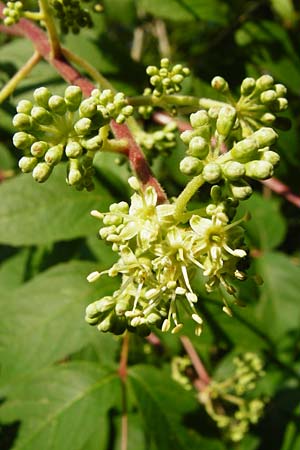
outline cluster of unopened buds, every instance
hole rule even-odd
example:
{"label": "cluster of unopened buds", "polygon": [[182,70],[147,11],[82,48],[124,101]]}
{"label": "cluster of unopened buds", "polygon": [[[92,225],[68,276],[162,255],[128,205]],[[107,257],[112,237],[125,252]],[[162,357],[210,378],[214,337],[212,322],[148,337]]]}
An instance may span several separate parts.
{"label": "cluster of unopened buds", "polygon": [[64,92],[64,96],[54,95],[45,87],[38,88],[34,92],[34,102],[27,100],[21,100],[17,106],[17,113],[14,117],[13,122],[14,127],[19,131],[14,134],[13,141],[14,145],[26,154],[19,160],[19,166],[23,172],[32,172],[33,178],[40,183],[47,180],[55,166],[64,158],[68,160],[67,183],[81,189],[85,188],[89,190],[93,188],[93,160],[96,152],[105,147],[109,130],[107,125],[112,118],[121,124],[132,112],[132,107],[127,104],[124,94],[120,93],[114,94],[108,89],[100,93],[98,89],[93,90],[89,98],[82,100],[82,90],[76,86],[68,86]]}
{"label": "cluster of unopened buds", "polygon": [[146,157],[150,161],[155,157],[162,154],[167,156],[171,150],[175,148],[176,144],[176,136],[177,126],[176,122],[171,122],[166,124],[163,128],[153,132],[146,132],[142,130],[138,130],[138,132],[134,133],[134,137],[145,153]]}
{"label": "cluster of unopened buds", "polygon": [[7,1],[6,6],[3,10],[4,19],[3,21],[6,26],[10,26],[15,24],[19,21],[22,16],[23,10],[23,2],[21,1]]}
{"label": "cluster of unopened buds", "polygon": [[66,34],[71,30],[74,34],[79,33],[80,29],[83,28],[88,27],[88,28],[92,27],[93,23],[89,10],[86,8],[82,7],[82,2],[78,0],[52,0],[51,4],[55,12],[56,17],[59,19],[61,31]]}
{"label": "cluster of unopened buds", "polygon": [[236,367],[233,375],[228,377],[222,381],[212,380],[202,392],[198,394],[200,402],[203,404],[207,412],[216,423],[218,427],[224,431],[226,437],[231,440],[237,442],[241,440],[248,431],[251,424],[256,424],[262,415],[265,406],[266,400],[253,396],[249,396],[249,392],[254,390],[260,378],[264,376],[262,361],[256,353],[247,352],[243,356],[235,358],[233,362]]}

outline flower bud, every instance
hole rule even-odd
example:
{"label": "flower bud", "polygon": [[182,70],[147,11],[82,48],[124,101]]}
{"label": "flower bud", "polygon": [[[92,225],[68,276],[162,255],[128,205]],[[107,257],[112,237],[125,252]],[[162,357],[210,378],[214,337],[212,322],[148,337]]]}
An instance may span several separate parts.
{"label": "flower bud", "polygon": [[188,151],[187,150],[188,155],[200,158],[201,159],[205,159],[209,152],[209,147],[207,142],[203,137],[199,136],[195,136],[190,140]]}
{"label": "flower bud", "polygon": [[256,86],[259,90],[263,91],[272,88],[274,84],[274,80],[272,76],[268,75],[264,75],[262,76],[256,80]]}
{"label": "flower bud", "polygon": [[180,171],[187,175],[195,175],[200,174],[203,168],[203,163],[197,158],[190,156],[186,156],[180,163]]}
{"label": "flower bud", "polygon": [[96,136],[90,139],[84,141],[83,146],[89,151],[93,151],[93,152],[97,151],[102,147],[103,141],[99,135]]}
{"label": "flower bud", "polygon": [[244,139],[241,141],[237,142],[234,146],[230,151],[233,158],[239,162],[243,163],[251,160],[255,157],[257,156],[257,151],[260,146],[259,145],[257,141],[254,137],[255,132],[251,137]]}
{"label": "flower bud", "polygon": [[241,181],[239,182],[231,183],[230,186],[233,197],[238,200],[244,200],[250,197],[252,193],[252,189],[250,185],[248,183]]}
{"label": "flower bud", "polygon": [[20,168],[22,172],[27,173],[32,172],[38,162],[37,158],[33,157],[27,157],[25,156],[21,158],[18,163],[19,167]]}
{"label": "flower bud", "polygon": [[221,199],[222,195],[222,191],[220,186],[216,185],[215,185],[211,187],[210,194],[212,199],[215,203],[219,203]]}
{"label": "flower bud", "polygon": [[28,133],[24,132],[21,131],[14,134],[13,139],[13,143],[15,147],[21,149],[21,150],[25,150],[29,148],[35,141],[35,137]]}
{"label": "flower bud", "polygon": [[241,88],[240,90],[242,95],[247,96],[251,94],[255,88],[256,83],[254,78],[248,77],[242,81]]}
{"label": "flower bud", "polygon": [[74,127],[75,131],[78,135],[85,135],[89,133],[92,125],[92,121],[88,118],[84,118],[86,117],[80,119],[75,123]]}
{"label": "flower bud", "polygon": [[266,112],[260,118],[260,120],[263,124],[268,125],[272,125],[276,119],[276,117],[275,115],[268,112]]}
{"label": "flower bud", "polygon": [[35,90],[33,95],[35,100],[38,105],[43,107],[46,108],[48,107],[48,101],[51,95],[51,92],[45,87],[41,87]]}
{"label": "flower bud", "polygon": [[77,142],[73,141],[71,141],[66,145],[65,152],[66,156],[69,158],[77,158],[80,156],[81,156],[83,150],[81,145]]}
{"label": "flower bud", "polygon": [[47,151],[45,155],[45,161],[51,166],[58,164],[61,160],[63,153],[64,147],[61,143],[57,145],[50,148]]}
{"label": "flower bud", "polygon": [[45,182],[48,178],[50,175],[52,171],[52,167],[47,164],[48,163],[42,162],[40,163],[38,163],[34,169],[32,175],[35,180],[40,183]]}
{"label": "flower bud", "polygon": [[185,143],[184,144],[188,145],[192,138],[195,134],[195,132],[191,130],[187,130],[180,134],[180,136],[181,140]]}
{"label": "flower bud", "polygon": [[33,106],[31,102],[27,100],[21,100],[18,104],[16,109],[18,113],[30,114],[32,107]]}
{"label": "flower bud", "polygon": [[269,178],[273,175],[273,166],[270,162],[261,160],[255,160],[245,164],[246,174],[247,176],[252,178],[254,179],[263,180]]}
{"label": "flower bud", "polygon": [[245,169],[244,165],[236,161],[229,161],[222,166],[222,170],[225,177],[231,181],[236,181],[243,177],[245,174]]}
{"label": "flower bud", "polygon": [[271,128],[264,127],[255,132],[252,137],[255,138],[256,141],[258,145],[258,148],[262,148],[265,147],[270,146],[275,143],[278,137],[277,133]]}
{"label": "flower bud", "polygon": [[190,115],[190,122],[192,127],[195,128],[201,127],[201,126],[210,124],[209,123],[209,118],[207,112],[203,110],[200,110]]}
{"label": "flower bud", "polygon": [[66,113],[67,107],[66,103],[63,97],[62,97],[58,95],[53,95],[49,98],[48,105],[51,111],[55,112],[56,114],[63,115]]}
{"label": "flower bud", "polygon": [[97,111],[97,105],[95,101],[91,96],[90,98],[83,100],[80,105],[79,109],[80,113],[80,117],[86,117],[90,118],[90,117],[94,116]]}
{"label": "flower bud", "polygon": [[156,66],[148,66],[146,69],[146,71],[147,75],[151,76],[156,75],[158,74],[159,70]]}
{"label": "flower bud", "polygon": [[82,92],[80,88],[81,87],[71,85],[67,87],[65,91],[64,96],[67,106],[70,111],[76,111],[78,108],[81,102],[82,98]]}
{"label": "flower bud", "polygon": [[53,118],[51,114],[44,107],[38,106],[34,106],[31,111],[31,115],[35,120],[37,122],[40,124],[47,125],[52,123],[53,122]]}
{"label": "flower bud", "polygon": [[287,93],[287,88],[282,84],[275,84],[274,88],[276,92],[278,97],[285,97]]}
{"label": "flower bud", "polygon": [[235,123],[236,119],[236,111],[234,107],[227,105],[229,106],[225,106],[220,109],[216,123],[216,128],[219,134],[223,136],[227,137],[231,131]]}
{"label": "flower bud", "polygon": [[279,154],[273,151],[265,151],[262,156],[260,160],[267,161],[274,166],[275,166],[279,163],[280,159],[280,158]]}
{"label": "flower bud", "polygon": [[49,146],[46,142],[42,141],[37,141],[32,144],[31,149],[30,151],[33,156],[38,157],[43,157],[47,150],[48,150]]}
{"label": "flower bud", "polygon": [[205,180],[206,181],[210,183],[216,183],[221,179],[222,173],[220,165],[212,162],[204,166],[203,173],[203,177]]}
{"label": "flower bud", "polygon": [[13,117],[13,121],[12,122],[14,127],[18,129],[19,130],[28,130],[30,129],[32,124],[32,120],[30,116],[27,114],[22,113],[18,113]]}
{"label": "flower bud", "polygon": [[69,163],[69,165],[67,173],[67,183],[72,186],[75,185],[80,182],[82,178],[82,174],[80,168],[80,164],[78,160],[76,159],[71,159]]}
{"label": "flower bud", "polygon": [[215,89],[223,93],[227,92],[229,89],[227,81],[222,77],[218,76],[217,76],[213,78],[211,82],[211,86]]}

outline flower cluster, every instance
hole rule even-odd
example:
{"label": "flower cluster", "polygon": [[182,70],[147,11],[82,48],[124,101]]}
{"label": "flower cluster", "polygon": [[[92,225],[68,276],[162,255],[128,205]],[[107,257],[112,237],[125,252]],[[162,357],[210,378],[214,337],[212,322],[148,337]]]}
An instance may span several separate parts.
{"label": "flower cluster", "polygon": [[150,83],[154,88],[152,95],[158,97],[162,96],[164,94],[169,95],[174,93],[178,93],[181,89],[182,83],[186,77],[190,74],[190,70],[186,67],[183,67],[180,63],[172,66],[168,58],[163,58],[160,63],[160,67],[152,66],[148,66],[146,70],[147,73],[150,77]]}
{"label": "flower cluster", "polygon": [[60,26],[62,33],[67,34],[71,30],[73,34],[78,34],[81,28],[92,27],[93,23],[90,13],[88,9],[82,7],[82,3],[78,0],[53,0],[51,4],[54,10],[56,16],[59,20]]}
{"label": "flower cluster", "polygon": [[218,427],[224,430],[226,436],[231,440],[237,442],[241,440],[248,431],[251,424],[257,423],[261,416],[265,405],[265,401],[259,398],[252,398],[248,396],[249,392],[255,389],[257,382],[264,374],[262,361],[256,354],[248,352],[241,357],[237,357],[233,360],[236,367],[234,374],[223,381],[218,381],[212,380],[210,384],[199,394],[199,399],[204,405],[207,412],[216,423]]}
{"label": "flower cluster", "polygon": [[19,1],[7,1],[6,6],[3,10],[3,15],[5,16],[4,21],[3,21],[6,26],[14,25],[15,24],[19,21],[22,16],[23,10],[23,5],[22,1],[17,0]]}
{"label": "flower cluster", "polygon": [[119,122],[123,122],[132,112],[132,107],[126,104],[125,96],[121,93],[113,94],[109,89],[100,93],[98,89],[94,90],[89,98],[82,100],[82,90],[76,86],[68,86],[64,92],[64,96],[54,95],[45,87],[38,88],[34,92],[34,102],[27,100],[21,100],[17,106],[17,113],[13,119],[13,125],[18,131],[13,138],[14,145],[26,154],[19,160],[19,166],[23,172],[32,172],[33,178],[40,183],[47,180],[53,169],[65,156],[68,160],[67,183],[79,189],[93,189],[93,160],[96,152],[103,148],[107,142],[108,130],[107,125],[112,118]]}
{"label": "flower cluster", "polygon": [[[86,321],[102,331],[109,331],[121,333],[126,329],[143,334],[150,332],[151,326],[157,326],[163,331],[171,330],[174,334],[181,329],[186,316],[194,321],[196,335],[200,335],[202,328],[202,319],[196,309],[198,298],[191,285],[192,280],[197,269],[201,270],[207,279],[206,288],[209,292],[221,285],[234,296],[235,290],[231,283],[232,278],[244,279],[244,274],[238,270],[237,266],[247,255],[243,242],[243,231],[238,222],[229,224],[229,219],[225,212],[227,207],[224,202],[210,208],[205,218],[193,213],[190,220],[180,224],[174,217],[174,204],[157,205],[157,195],[153,187],[149,187],[143,192],[136,178],[132,177],[128,180],[132,188],[136,190],[131,199],[130,205],[124,202],[111,205],[109,213],[102,214],[93,210],[92,215],[103,220],[104,226],[100,230],[100,236],[112,244],[112,249],[119,254],[119,260],[109,269],[100,273],[96,271],[89,275],[88,280],[94,281],[104,274],[112,277],[122,275],[121,287],[110,296],[97,300],[88,306],[86,312]],[[223,310],[230,315],[231,312],[226,302]]]}
{"label": "flower cluster", "polygon": [[176,122],[170,122],[161,129],[153,132],[147,132],[140,130],[134,133],[135,138],[138,143],[142,148],[146,155],[148,160],[151,161],[155,157],[162,154],[168,155],[170,150],[172,150],[176,145],[176,134],[177,126]]}
{"label": "flower cluster", "polygon": [[190,120],[193,129],[182,133],[181,138],[188,147],[186,157],[180,162],[180,168],[183,173],[194,176],[201,174],[205,181],[212,184],[224,183],[225,188],[231,196],[238,200],[248,198],[253,191],[248,183],[249,179],[262,180],[272,176],[274,168],[279,161],[279,155],[269,148],[276,142],[277,134],[272,128],[264,127],[252,133],[249,137],[236,141],[232,136],[232,131],[236,126],[238,120],[236,110],[231,106],[227,105],[216,111],[207,111],[201,110],[191,115]]}
{"label": "flower cluster", "polygon": [[274,126],[280,129],[285,129],[290,126],[288,118],[278,117],[277,114],[286,110],[288,106],[288,102],[286,98],[287,90],[283,84],[275,84],[274,79],[269,75],[263,75],[256,80],[250,77],[244,79],[241,85],[240,91],[241,95],[237,102],[235,101],[230,91],[228,83],[224,78],[217,76],[212,81],[212,87],[224,95],[228,103],[236,109],[238,120],[237,124],[241,131],[243,137],[247,137],[260,128],[266,126]]}

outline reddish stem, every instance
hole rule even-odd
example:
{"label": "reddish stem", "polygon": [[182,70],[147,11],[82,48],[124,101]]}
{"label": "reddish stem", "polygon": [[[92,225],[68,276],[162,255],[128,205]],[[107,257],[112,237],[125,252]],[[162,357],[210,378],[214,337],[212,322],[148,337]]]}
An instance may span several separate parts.
{"label": "reddish stem", "polygon": [[[51,48],[47,36],[40,28],[30,21],[22,18],[16,25],[8,27],[0,24],[0,31],[9,34],[17,36],[23,36],[31,40],[36,49],[43,58],[47,60],[68,83],[79,86],[85,96],[89,96],[91,92],[95,87],[92,82],[87,79],[83,76],[61,55],[51,59]],[[117,139],[126,138],[128,143],[128,157],[132,168],[141,181],[144,187],[153,186],[157,192],[158,198],[158,203],[162,203],[167,202],[167,196],[157,180],[153,175],[145,157],[141,149],[136,142],[131,132],[126,124],[118,124],[114,121],[111,121],[111,127],[114,134]],[[3,11],[4,5],[0,1],[0,17],[3,17]]]}
{"label": "reddish stem", "polygon": [[198,379],[194,381],[194,384],[197,389],[201,391],[205,389],[207,385],[209,385],[211,381],[210,377],[207,372],[201,360],[192,343],[188,337],[183,336],[180,338],[183,346],[191,361],[196,372],[198,376]]}
{"label": "reddish stem", "polygon": [[[268,187],[272,191],[283,197],[289,202],[296,206],[296,207],[300,208],[300,196],[293,193],[289,187],[275,177],[273,177],[267,180],[262,180],[261,183]],[[155,112],[152,117],[155,122],[160,124],[165,125],[171,122],[174,122],[174,118],[170,116],[164,112]],[[182,120],[175,119],[179,130],[182,132],[187,130],[191,130],[192,128],[190,124]]]}

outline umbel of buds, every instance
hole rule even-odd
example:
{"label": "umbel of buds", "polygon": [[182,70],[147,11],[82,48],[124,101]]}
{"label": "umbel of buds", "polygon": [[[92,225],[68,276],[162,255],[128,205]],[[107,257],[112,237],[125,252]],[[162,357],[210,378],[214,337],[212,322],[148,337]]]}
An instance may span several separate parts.
{"label": "umbel of buds", "polygon": [[152,95],[159,97],[164,94],[169,95],[174,93],[178,93],[181,89],[181,85],[185,78],[190,74],[190,71],[187,67],[183,67],[180,63],[172,66],[168,58],[163,58],[160,63],[160,67],[152,66],[148,66],[146,70],[147,73],[150,77],[150,83],[154,88]]}
{"label": "umbel of buds", "polygon": [[3,9],[4,21],[3,21],[6,26],[14,25],[15,24],[19,21],[22,16],[23,10],[23,5],[22,1],[8,1],[5,8]]}
{"label": "umbel of buds", "polygon": [[233,140],[231,133],[235,126],[238,119],[235,109],[229,105],[223,107],[212,116],[208,112],[201,110],[191,115],[190,120],[193,129],[182,133],[181,138],[188,147],[186,152],[187,156],[180,162],[180,168],[183,173],[194,176],[201,174],[204,180],[212,185],[221,183],[231,196],[238,201],[248,198],[253,192],[248,179],[263,180],[272,176],[275,167],[279,161],[279,155],[269,148],[276,142],[277,134],[271,127],[263,127],[254,132],[248,137],[237,141]]}
{"label": "umbel of buds", "polygon": [[108,133],[107,126],[112,118],[121,124],[132,112],[132,107],[126,103],[125,95],[121,93],[113,94],[110,90],[106,90],[101,93],[96,88],[89,98],[82,100],[82,90],[77,86],[68,86],[65,91],[63,96],[53,95],[46,87],[37,88],[33,93],[34,101],[21,100],[17,106],[17,113],[13,119],[13,125],[18,131],[13,138],[14,145],[26,154],[19,160],[19,166],[24,173],[32,172],[33,178],[40,183],[47,180],[55,166],[63,159],[68,160],[67,183],[79,189],[93,190],[93,160],[96,152],[102,149],[106,142]]}
{"label": "umbel of buds", "polygon": [[[240,221],[231,224],[225,210],[230,204],[213,205],[203,217],[197,214],[192,214],[190,220],[180,224],[180,220],[174,218],[174,204],[157,205],[157,195],[153,187],[149,187],[143,192],[137,179],[133,177],[128,180],[130,185],[136,191],[131,198],[130,205],[125,202],[111,205],[109,213],[102,214],[93,210],[92,215],[103,220],[104,227],[99,230],[101,238],[112,244],[112,249],[119,254],[119,260],[109,269],[102,272],[92,272],[88,277],[88,281],[95,281],[104,274],[113,277],[120,275],[122,279],[120,288],[111,295],[97,300],[89,305],[86,310],[86,319],[89,324],[97,326],[99,330],[122,334],[127,329],[142,334],[148,334],[153,326],[159,327],[164,332],[171,330],[173,334],[181,330],[185,321],[194,321],[196,335],[200,335],[202,328],[202,319],[197,310],[198,298],[190,283],[199,268],[206,279],[206,288],[209,292],[222,286],[230,294],[235,295],[235,289],[231,283],[232,278],[245,279],[245,274],[238,269],[239,263],[248,256],[243,241],[244,231],[239,225]],[[224,312],[232,314],[225,300]]]}
{"label": "umbel of buds", "polygon": [[88,27],[88,28],[92,27],[93,23],[90,13],[88,9],[82,7],[82,3],[78,0],[52,0],[51,4],[54,10],[56,17],[59,19],[61,31],[66,34],[70,31],[75,34],[79,33],[81,28]]}

